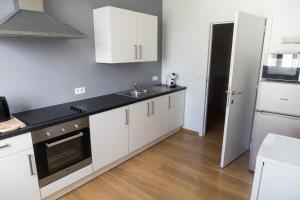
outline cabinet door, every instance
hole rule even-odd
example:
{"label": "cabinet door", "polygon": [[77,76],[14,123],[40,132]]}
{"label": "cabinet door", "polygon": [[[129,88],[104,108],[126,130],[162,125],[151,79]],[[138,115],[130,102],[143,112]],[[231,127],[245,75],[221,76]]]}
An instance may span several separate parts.
{"label": "cabinet door", "polygon": [[20,152],[0,159],[0,185],[1,183],[0,192],[0,200],[19,200],[23,199],[30,200],[37,200],[41,199],[39,187],[38,178],[36,174],[33,148]]}
{"label": "cabinet door", "polygon": [[136,62],[137,56],[137,48],[136,44],[137,40],[137,33],[136,29],[137,23],[137,17],[136,12],[131,11],[112,7],[110,9],[111,31],[111,43],[112,59],[112,63],[117,63]]}
{"label": "cabinet door", "polygon": [[151,131],[152,140],[154,140],[162,136],[167,132],[165,132],[166,122],[166,107],[165,98],[164,96],[162,97],[155,98],[151,100],[151,125],[149,128]]}
{"label": "cabinet door", "polygon": [[92,147],[93,169],[98,170],[115,161],[127,155],[128,153],[128,107],[124,107],[118,109],[94,115],[90,117],[90,121],[91,141]]}
{"label": "cabinet door", "polygon": [[152,61],[157,61],[157,54],[158,44],[157,46],[158,40],[158,19],[156,16],[146,15],[148,14],[137,13],[137,35],[138,53],[139,61],[145,61],[143,62]]}
{"label": "cabinet door", "polygon": [[144,146],[153,140],[153,136],[150,134],[153,134],[151,130],[151,101],[146,101],[138,103],[129,106],[130,117],[129,118],[129,152],[132,152]]}
{"label": "cabinet door", "polygon": [[168,133],[172,131],[183,126],[184,120],[185,99],[185,91],[181,91],[179,92],[173,93],[166,96],[167,112],[166,132]]}

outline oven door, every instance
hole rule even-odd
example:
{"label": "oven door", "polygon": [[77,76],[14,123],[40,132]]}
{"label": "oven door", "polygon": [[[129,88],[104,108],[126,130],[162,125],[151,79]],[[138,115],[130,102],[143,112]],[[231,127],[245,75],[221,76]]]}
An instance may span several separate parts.
{"label": "oven door", "polygon": [[35,154],[40,187],[43,187],[82,168],[87,166],[92,163],[91,152],[90,137],[89,128],[82,130],[67,134],[66,135],[43,142],[34,145]]}
{"label": "oven door", "polygon": [[271,66],[263,66],[263,70],[262,77],[264,79],[277,81],[290,82],[299,82],[299,75],[300,69],[297,67],[289,67]]}
{"label": "oven door", "polygon": [[279,81],[292,82],[299,82],[299,73],[300,71],[299,66],[300,68],[299,63],[300,56],[297,54],[271,54],[267,56],[266,56],[263,67],[262,77],[263,79]]}

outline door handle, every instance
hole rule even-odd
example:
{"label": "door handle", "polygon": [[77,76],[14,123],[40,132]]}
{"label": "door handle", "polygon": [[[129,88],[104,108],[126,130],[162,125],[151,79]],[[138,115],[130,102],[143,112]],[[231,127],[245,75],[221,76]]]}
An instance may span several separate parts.
{"label": "door handle", "polygon": [[136,45],[134,45],[135,53],[135,60],[139,59],[138,58],[138,46]]}
{"label": "door handle", "polygon": [[149,118],[150,114],[150,103],[148,101],[147,106],[147,115]]}
{"label": "door handle", "polygon": [[154,101],[150,102],[152,103],[152,115],[156,114],[155,113],[155,102]]}
{"label": "door handle", "polygon": [[127,108],[125,111],[125,124],[128,125],[129,123],[129,111]]}
{"label": "door handle", "polygon": [[32,155],[28,155],[29,164],[30,168],[30,175],[33,176],[35,175],[35,173],[33,159],[34,156]]}
{"label": "door handle", "polygon": [[171,109],[171,96],[168,96],[168,108]]}
{"label": "door handle", "polygon": [[82,137],[84,134],[85,133],[81,132],[79,134],[72,136],[68,138],[63,139],[56,142],[50,143],[51,144],[46,143],[46,146],[49,148],[56,146],[60,144],[62,144],[69,141]]}
{"label": "door handle", "polygon": [[232,95],[242,95],[244,93],[241,91],[234,91],[233,90]]}
{"label": "door handle", "polygon": [[245,92],[239,91],[234,91],[226,90],[225,93],[232,95],[241,95]]}
{"label": "door handle", "polygon": [[1,149],[7,148],[11,146],[8,144],[3,144],[5,145],[1,145],[0,148]]}
{"label": "door handle", "polygon": [[142,59],[143,55],[142,57],[142,45],[139,45],[139,59]]}

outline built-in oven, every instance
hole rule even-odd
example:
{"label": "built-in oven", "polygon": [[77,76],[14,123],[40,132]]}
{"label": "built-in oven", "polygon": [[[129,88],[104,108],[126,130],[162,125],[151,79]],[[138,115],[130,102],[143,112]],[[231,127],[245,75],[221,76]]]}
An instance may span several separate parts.
{"label": "built-in oven", "polygon": [[89,122],[88,118],[84,118],[76,120],[57,125],[33,132],[32,133],[32,138],[34,146],[34,150],[40,187],[43,187],[77,171],[91,164],[92,163],[91,152],[90,131],[89,126]]}
{"label": "built-in oven", "polygon": [[263,63],[263,67],[262,78],[266,80],[278,81],[289,82],[300,82],[300,76],[299,78],[300,72],[300,54],[277,54],[273,53],[265,56]]}

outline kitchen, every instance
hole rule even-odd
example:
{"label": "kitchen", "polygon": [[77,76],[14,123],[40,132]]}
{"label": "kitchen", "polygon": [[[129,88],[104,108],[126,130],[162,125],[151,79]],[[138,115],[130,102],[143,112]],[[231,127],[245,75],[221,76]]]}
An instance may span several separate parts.
{"label": "kitchen", "polygon": [[[18,1],[6,0],[1,3],[0,49],[3,74],[0,87],[3,105],[8,103],[13,122],[21,129],[0,134],[2,147],[0,152],[1,166],[1,181],[6,186],[1,189],[1,199],[79,199],[96,199],[101,197],[105,199],[119,199],[118,194],[128,199],[182,199],[186,198],[209,199],[204,190],[209,188],[223,199],[249,199],[252,185],[253,173],[248,171],[248,155],[243,156],[235,162],[219,167],[222,148],[222,137],[208,134],[202,138],[202,121],[204,114],[199,108],[205,98],[201,98],[206,84],[200,81],[199,72],[204,76],[205,70],[196,70],[191,67],[202,63],[206,56],[198,56],[191,51],[190,59],[184,59],[187,53],[179,46],[184,44],[180,40],[185,31],[180,33],[182,19],[177,20],[177,6],[188,9],[177,2],[172,5],[166,0],[128,0],[120,2],[115,0],[61,1],[22,0]],[[229,187],[217,186],[204,178],[201,189],[191,185],[200,183],[181,174],[178,181],[176,175],[181,166],[185,173],[194,173],[193,165],[202,168],[195,176],[202,180],[205,173],[227,174],[222,182]],[[133,177],[126,175],[131,184],[119,188],[117,182],[111,174],[130,166]],[[292,42],[286,51],[299,52],[299,45]],[[197,190],[191,196],[182,190],[188,188],[186,184]],[[158,181],[158,173],[162,171],[168,175],[164,180]],[[287,35],[281,34],[287,37],[297,34],[297,30],[290,28]],[[171,160],[172,156],[185,160],[185,165]],[[209,164],[214,162],[212,171],[205,169],[204,164]],[[241,192],[227,193],[240,185]],[[172,164],[174,169],[166,163],[159,161],[155,156]],[[241,173],[233,169],[242,163]],[[266,34],[267,40],[265,46],[271,45],[268,38],[269,27]],[[225,17],[222,21],[232,21],[235,17]],[[89,188],[87,194],[77,198],[85,189]],[[255,14],[269,19],[268,13]],[[176,144],[172,154],[166,150]],[[100,182],[109,182],[105,176],[111,176],[110,185]],[[139,170],[150,169],[144,175]],[[16,180],[10,179],[13,172],[16,176]],[[209,34],[201,39],[209,41]],[[21,190],[18,194],[12,192],[17,188]],[[223,149],[224,155],[228,155],[227,148]],[[241,10],[246,7],[242,6],[232,11]],[[131,196],[123,190],[132,191]],[[212,174],[212,180],[217,180],[216,176]],[[51,22],[45,21],[50,15]],[[135,180],[135,175],[143,180]],[[136,181],[139,186],[131,186]],[[192,41],[194,37],[189,37],[188,42]],[[210,145],[203,146],[206,140]],[[159,146],[165,154],[158,151]],[[254,10],[245,10],[251,14]],[[187,146],[193,147],[187,152]],[[207,150],[214,148],[213,153]],[[183,16],[190,17],[185,12]],[[209,28],[209,22],[204,24]],[[145,164],[138,159],[144,159]],[[233,183],[235,179],[239,184]],[[201,57],[201,62],[196,60]],[[153,190],[146,188],[151,186]]]}

